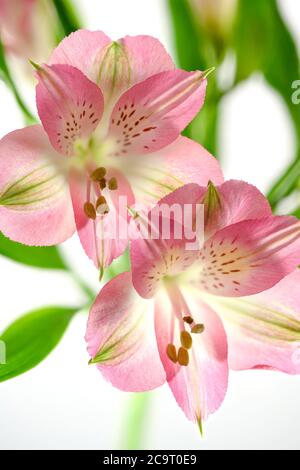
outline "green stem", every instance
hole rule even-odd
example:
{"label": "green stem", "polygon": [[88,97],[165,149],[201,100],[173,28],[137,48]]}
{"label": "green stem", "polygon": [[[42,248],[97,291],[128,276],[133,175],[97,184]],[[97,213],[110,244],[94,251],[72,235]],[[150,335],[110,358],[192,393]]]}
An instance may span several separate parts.
{"label": "green stem", "polygon": [[7,63],[6,61],[4,48],[0,38],[0,78],[5,82],[12,92],[19,106],[19,107],[23,114],[26,124],[32,124],[37,122],[35,117],[33,115],[29,110],[22,98],[15,83],[13,79]]}
{"label": "green stem", "polygon": [[90,287],[76,272],[72,270],[68,267],[68,271],[74,281],[80,289],[90,301],[94,301],[96,295],[95,293]]}
{"label": "green stem", "polygon": [[124,423],[123,434],[123,438],[121,444],[121,450],[142,450],[145,435],[147,420],[150,409],[150,392],[146,393],[139,393],[131,394],[129,398],[129,403],[127,406],[125,419]]}

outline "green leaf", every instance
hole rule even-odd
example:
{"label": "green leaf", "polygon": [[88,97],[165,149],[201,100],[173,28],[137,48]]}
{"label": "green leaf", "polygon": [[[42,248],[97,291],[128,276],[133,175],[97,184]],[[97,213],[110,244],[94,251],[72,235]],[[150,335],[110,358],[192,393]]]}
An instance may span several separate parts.
{"label": "green leaf", "polygon": [[206,63],[203,54],[203,45],[199,48],[199,37],[197,29],[194,23],[192,15],[187,0],[169,0],[168,3],[173,24],[174,36],[179,65],[184,69],[189,71],[193,71],[199,69],[204,70],[213,64]]}
{"label": "green leaf", "polygon": [[62,27],[64,32],[64,35],[67,36],[73,32],[81,28],[80,21],[72,1],[68,0],[52,0]]}
{"label": "green leaf", "polygon": [[292,193],[294,189],[299,187],[300,177],[300,150],[296,158],[289,166],[273,186],[269,192],[267,196],[272,208],[275,209],[280,201]]}
{"label": "green leaf", "polygon": [[285,102],[295,126],[298,137],[300,140],[300,107],[293,104],[291,98],[292,91],[291,87],[294,80],[298,79],[300,70],[299,59],[296,45],[279,11],[276,0],[260,1],[262,0],[252,0],[250,1],[240,1],[235,34],[234,47],[237,58],[237,82],[246,79],[255,71],[261,71],[269,83],[282,97]]}
{"label": "green leaf", "polygon": [[0,365],[0,382],[6,381],[23,373],[33,368],[49,355],[61,339],[74,315],[78,309],[58,307],[48,307],[33,311],[21,317],[8,327],[0,337],[1,342],[5,345],[6,353],[6,364]]}
{"label": "green leaf", "polygon": [[[211,37],[208,36],[206,32],[202,30],[195,18],[189,4],[188,0],[169,0],[169,9],[173,25],[175,43],[177,51],[178,61],[180,67],[188,71],[201,70],[205,70],[218,63],[218,55]],[[213,154],[216,155],[217,151],[218,123],[218,112],[220,100],[220,93],[217,88],[215,72],[208,77],[208,85],[205,104],[201,111],[185,130],[183,134],[188,137],[200,143]]]}
{"label": "green leaf", "polygon": [[16,242],[14,242],[7,238],[0,232],[0,254],[6,257],[23,264],[39,268],[50,269],[66,270],[68,269],[58,250],[58,248],[54,246],[50,247],[36,247],[26,246]]}

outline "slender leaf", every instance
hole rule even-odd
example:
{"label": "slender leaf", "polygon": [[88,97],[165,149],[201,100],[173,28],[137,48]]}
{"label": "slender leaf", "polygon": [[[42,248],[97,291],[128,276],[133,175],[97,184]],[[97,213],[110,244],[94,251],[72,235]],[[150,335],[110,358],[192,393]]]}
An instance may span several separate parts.
{"label": "slender leaf", "polygon": [[8,380],[22,374],[38,365],[42,360],[46,358],[59,342],[66,330],[77,309],[58,307],[46,307],[29,313],[21,317],[8,327],[0,337],[1,344],[5,346],[6,354],[6,364],[0,365],[0,382]]}
{"label": "slender leaf", "polygon": [[184,69],[189,71],[193,71],[198,69],[203,70],[207,69],[209,65],[206,61],[203,55],[203,45],[199,48],[199,34],[192,17],[187,0],[169,0],[168,3],[173,24],[174,36],[179,65]]}
{"label": "slender leaf", "polygon": [[300,150],[298,156],[284,172],[283,174],[272,187],[268,194],[268,199],[273,209],[275,209],[279,202],[285,197],[292,193],[295,188],[299,186],[300,174]]}
{"label": "slender leaf", "polygon": [[53,3],[65,35],[66,36],[77,30],[81,28],[81,24],[78,16],[74,6],[71,0],[53,0]]}
{"label": "slender leaf", "polygon": [[14,242],[7,238],[0,232],[0,254],[6,257],[23,264],[39,268],[50,269],[66,270],[68,269],[64,261],[61,256],[57,247],[35,247],[27,246]]}

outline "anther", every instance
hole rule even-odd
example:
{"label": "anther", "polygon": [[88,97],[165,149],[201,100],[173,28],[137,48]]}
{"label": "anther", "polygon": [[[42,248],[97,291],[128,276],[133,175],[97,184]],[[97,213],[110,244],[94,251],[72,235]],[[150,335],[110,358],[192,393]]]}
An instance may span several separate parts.
{"label": "anther", "polygon": [[96,206],[97,213],[104,215],[108,213],[109,211],[109,207],[106,200],[104,196],[101,196],[97,199]]}
{"label": "anther", "polygon": [[95,208],[92,203],[88,202],[87,201],[84,205],[84,211],[86,216],[91,219],[95,220],[96,218],[96,212]]}
{"label": "anther", "polygon": [[183,316],[183,321],[188,324],[192,324],[194,321],[192,317],[190,316],[185,316],[184,318]]}
{"label": "anther", "polygon": [[200,334],[204,332],[205,328],[203,324],[197,324],[192,327],[191,332],[194,334]]}
{"label": "anther", "polygon": [[90,178],[94,181],[100,181],[105,177],[106,173],[106,169],[104,167],[100,167],[95,170],[94,170],[90,176]]}
{"label": "anther", "polygon": [[188,352],[185,348],[181,347],[180,347],[178,351],[178,363],[182,366],[188,366],[189,362],[189,356]]}
{"label": "anther", "polygon": [[109,180],[108,184],[108,188],[111,190],[116,190],[118,189],[118,185],[117,180],[115,177],[113,177]]}
{"label": "anther", "polygon": [[192,338],[190,334],[186,331],[182,331],[180,335],[181,344],[183,348],[188,349],[190,349],[192,346]]}
{"label": "anther", "polygon": [[168,344],[166,351],[168,357],[172,362],[177,363],[177,354],[175,346],[172,344]]}
{"label": "anther", "polygon": [[106,179],[104,178],[102,178],[99,182],[100,189],[102,190],[106,188]]}

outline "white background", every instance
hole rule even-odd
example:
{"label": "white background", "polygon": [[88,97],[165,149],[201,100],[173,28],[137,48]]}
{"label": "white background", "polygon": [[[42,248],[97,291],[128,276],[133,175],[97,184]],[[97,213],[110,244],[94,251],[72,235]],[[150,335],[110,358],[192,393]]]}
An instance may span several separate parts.
{"label": "white background", "polygon": [[[1,422],[0,427],[0,449],[24,448],[29,449],[74,449],[78,448],[106,449],[119,448],[123,441],[125,408],[130,404],[132,396],[120,392],[104,381],[96,369],[87,366],[88,357],[85,348],[84,337],[86,317],[82,315],[75,319],[59,346],[39,367],[24,375],[0,385]],[[231,374],[229,390],[223,406],[205,425],[205,437],[201,440],[196,426],[188,422],[176,405],[167,387],[151,393],[144,448],[155,449],[300,449],[300,377],[290,377],[275,372],[253,371]],[[222,106],[221,155],[225,162],[226,178],[241,178],[256,185],[264,191],[292,157],[295,145],[293,131],[281,99],[269,89],[260,76],[256,76],[228,96]],[[17,316],[36,307],[52,304],[73,305],[80,300],[75,285],[66,275],[27,268],[1,258],[0,263],[1,293],[0,302],[0,330],[4,328]],[[170,25],[164,0],[143,1],[139,0],[77,0],[89,29],[102,29],[114,39],[130,34],[149,34],[157,37],[173,52]],[[12,97],[0,82],[0,136],[22,125],[22,120]],[[64,244],[64,250],[69,260],[86,279],[97,288],[95,270],[86,259],[76,238]],[[300,45],[300,2],[296,0],[282,0],[282,9]],[[32,105],[33,90],[27,86],[28,99]]]}

